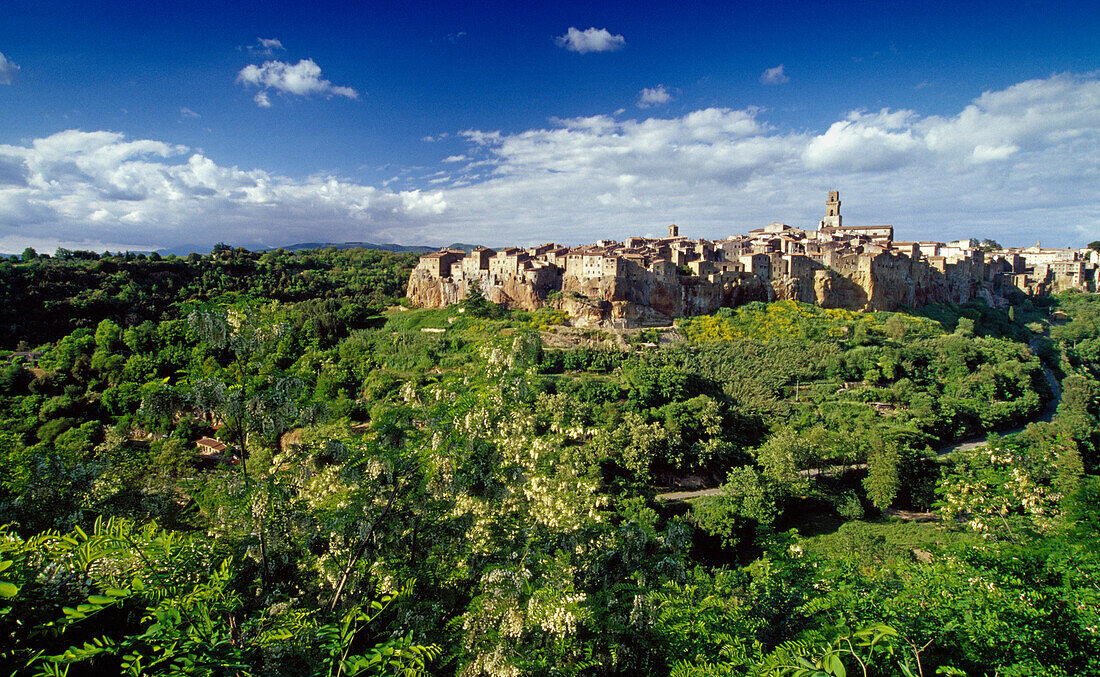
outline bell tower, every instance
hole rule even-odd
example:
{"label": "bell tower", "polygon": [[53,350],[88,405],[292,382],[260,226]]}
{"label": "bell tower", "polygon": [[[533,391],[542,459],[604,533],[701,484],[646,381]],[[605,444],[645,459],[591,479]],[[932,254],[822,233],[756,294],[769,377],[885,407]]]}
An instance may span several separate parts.
{"label": "bell tower", "polygon": [[841,202],[839,196],[839,191],[829,191],[826,206],[826,213],[824,218],[820,223],[820,228],[841,228],[841,217],[840,210]]}
{"label": "bell tower", "polygon": [[668,226],[669,233],[669,237],[674,238],[679,237],[679,230],[677,225],[672,224]]}

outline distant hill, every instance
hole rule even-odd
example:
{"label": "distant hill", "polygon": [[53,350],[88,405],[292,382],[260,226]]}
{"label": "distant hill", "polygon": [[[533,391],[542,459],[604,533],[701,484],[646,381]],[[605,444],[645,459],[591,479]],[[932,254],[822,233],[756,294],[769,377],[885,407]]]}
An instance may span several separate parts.
{"label": "distant hill", "polygon": [[[256,250],[253,251],[274,251],[280,249],[291,251],[296,251],[318,249],[345,249],[360,248],[394,252],[428,253],[438,251],[440,247],[422,245],[378,244],[366,242],[346,242],[342,243],[320,242],[308,242]],[[192,252],[208,254],[212,247],[207,245],[185,245],[171,248],[156,250],[159,255],[166,255],[173,254],[179,256],[185,256]],[[445,247],[451,249],[458,249],[469,252],[479,245],[460,243],[453,243]],[[0,259],[21,255],[14,253],[0,253]],[[151,254],[151,250],[132,250],[134,254]],[[41,253],[53,256],[53,252],[42,251]]]}
{"label": "distant hill", "polygon": [[[292,251],[333,248],[338,249],[344,249],[359,248],[398,252],[430,253],[439,249],[438,247],[419,245],[377,244],[366,242],[346,242],[342,243],[301,243],[279,247],[269,248],[270,250],[281,249]],[[472,251],[477,245],[454,243],[447,246],[448,248]]]}

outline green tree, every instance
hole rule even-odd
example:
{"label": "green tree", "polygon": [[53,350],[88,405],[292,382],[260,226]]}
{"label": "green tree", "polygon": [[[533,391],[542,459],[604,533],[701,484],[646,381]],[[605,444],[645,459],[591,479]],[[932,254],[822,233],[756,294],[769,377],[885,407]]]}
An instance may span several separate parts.
{"label": "green tree", "polygon": [[651,472],[656,461],[664,460],[669,444],[669,432],[659,423],[647,424],[639,414],[632,412],[625,412],[622,423],[614,428],[601,430],[593,437],[588,447],[589,458],[595,463],[605,459],[629,471],[634,482],[643,485],[650,485],[654,479]]}
{"label": "green tree", "polygon": [[895,313],[885,322],[885,331],[887,336],[892,339],[898,340],[902,339],[906,335],[908,328],[905,322],[900,315]]}
{"label": "green tree", "polygon": [[965,337],[974,337],[975,325],[974,320],[968,317],[959,317],[954,334]]}
{"label": "green tree", "polygon": [[[223,422],[227,436],[238,445],[240,472],[244,481],[243,490],[234,494],[246,522],[255,525],[265,590],[272,584],[271,565],[268,550],[268,527],[273,508],[275,481],[269,456],[256,470],[249,472],[249,459],[255,437],[266,444],[269,449],[276,448],[283,433],[300,420],[303,413],[297,399],[302,393],[302,384],[296,377],[277,374],[265,361],[278,341],[282,328],[248,304],[223,308],[205,308],[194,311],[187,317],[192,330],[212,349],[229,352],[233,360],[215,375],[197,380],[186,390],[164,386],[147,396],[142,403],[142,412],[151,417],[170,417],[187,407],[194,406],[213,420]],[[314,409],[307,406],[304,410],[311,416]],[[254,373],[262,369],[268,373]]]}
{"label": "green tree", "polygon": [[[99,521],[87,531],[78,528],[67,534],[46,533],[24,539],[0,530],[0,624],[6,640],[0,651],[0,666],[29,674],[68,674],[72,667],[92,674],[155,675],[292,674],[315,675],[426,675],[429,662],[440,655],[438,646],[413,643],[408,636],[383,632],[380,616],[411,589],[407,585],[395,593],[381,594],[328,621],[308,612],[251,606],[232,585],[235,564],[203,539],[116,519]],[[52,578],[80,577],[81,586],[56,585]]]}
{"label": "green tree", "polygon": [[819,427],[801,435],[793,426],[782,426],[768,440],[754,451],[757,462],[762,468],[763,474],[772,481],[794,492],[806,485],[806,478],[801,472],[813,466],[821,467],[825,459],[822,452],[824,430]]}
{"label": "green tree", "polygon": [[462,311],[474,317],[489,318],[493,318],[500,317],[503,313],[503,308],[498,304],[493,303],[486,298],[478,280],[471,280],[468,286],[467,294],[461,305]]}
{"label": "green tree", "polygon": [[894,441],[885,442],[877,437],[872,444],[868,459],[868,474],[864,481],[864,486],[868,497],[875,506],[881,510],[890,507],[897,496],[899,487],[899,464],[901,460],[901,453],[898,443]]}
{"label": "green tree", "polygon": [[748,465],[731,469],[717,496],[697,499],[692,508],[692,515],[695,522],[702,530],[721,539],[724,546],[730,548],[751,541],[763,527],[768,527],[774,522],[779,513],[776,501],[784,496],[776,484]]}

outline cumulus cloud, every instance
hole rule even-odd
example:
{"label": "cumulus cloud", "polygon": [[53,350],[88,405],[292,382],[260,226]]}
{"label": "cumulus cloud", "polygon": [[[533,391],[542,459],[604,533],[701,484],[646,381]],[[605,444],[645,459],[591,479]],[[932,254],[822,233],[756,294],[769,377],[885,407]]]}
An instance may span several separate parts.
{"label": "cumulus cloud", "polygon": [[863,171],[895,169],[918,160],[928,149],[912,128],[917,116],[911,111],[895,111],[883,110],[874,114],[855,112],[849,114],[846,120],[833,123],[825,133],[812,139],[805,149],[803,159],[810,168],[828,168],[835,167]]}
{"label": "cumulus cloud", "polygon": [[851,223],[894,222],[902,237],[950,239],[979,231],[1004,242],[1034,240],[1033,233],[1071,243],[1100,222],[1091,186],[1100,185],[1100,81],[1094,76],[1059,75],[982,94],[953,116],[925,116],[910,110],[853,111],[821,131],[780,131],[767,123],[761,110],[705,109],[672,119],[618,120],[608,115],[557,121],[552,127],[508,135],[478,130],[464,136],[492,158],[492,172],[481,182],[447,191],[452,217],[461,218],[476,199],[481,214],[516,212],[516,220],[540,224],[566,241],[585,241],[594,228],[612,238],[638,232],[641,225],[661,226],[661,220],[696,224],[698,234],[717,237],[779,219],[811,227],[820,217],[820,195],[830,188],[844,190]]}
{"label": "cumulus cloud", "polygon": [[1094,141],[1100,132],[1100,79],[1058,75],[1050,78],[1019,83],[1004,90],[985,92],[954,117],[920,116],[916,111],[883,109],[875,113],[856,111],[848,114],[844,120],[833,123],[825,133],[814,138],[806,147],[804,159],[811,168],[836,168],[863,171],[934,165],[950,166],[1001,163],[1027,151],[1037,152],[1056,147],[1069,147]]}
{"label": "cumulus cloud", "polygon": [[659,85],[655,88],[643,88],[640,93],[637,105],[641,108],[646,108],[666,104],[672,100],[672,95],[663,85]]}
{"label": "cumulus cloud", "polygon": [[430,218],[438,218],[449,206],[441,193],[429,190],[394,192],[326,176],[293,179],[261,171],[222,166],[188,147],[144,139],[130,140],[118,133],[71,130],[36,140],[25,146],[0,145],[0,174],[8,180],[0,182],[0,249],[21,252],[20,242],[34,243],[48,251],[42,240],[48,232],[57,246],[122,249],[149,249],[222,240],[257,247],[315,239],[319,231],[337,240],[403,239],[405,231]]}
{"label": "cumulus cloud", "polygon": [[352,99],[358,99],[358,92],[350,87],[333,85],[330,81],[321,78],[321,68],[311,59],[304,59],[295,64],[273,60],[264,62],[261,66],[250,64],[238,72],[237,81],[247,86],[254,86],[262,88],[254,99],[259,106],[268,108],[271,104],[267,94],[267,89],[303,97],[313,95],[340,96]]}
{"label": "cumulus cloud", "polygon": [[10,60],[2,53],[0,53],[0,84],[11,84],[13,81],[19,70],[19,66]]}
{"label": "cumulus cloud", "polygon": [[657,231],[673,221],[694,237],[722,237],[775,221],[813,228],[821,217],[825,192],[834,188],[844,194],[846,223],[894,223],[899,238],[948,240],[979,234],[1009,244],[1027,244],[1038,238],[1060,245],[1088,243],[1100,222],[1094,188],[1100,180],[1100,77],[1060,75],[983,93],[952,115],[924,115],[912,110],[853,111],[819,130],[791,131],[772,125],[763,109],[708,108],[669,118],[626,119],[601,115],[556,120],[542,128],[518,131],[466,130],[450,139],[467,147],[426,172],[399,172],[405,191],[363,185],[333,176],[294,178],[224,166],[187,147],[106,132],[67,131],[22,145],[0,146],[0,251],[21,251],[20,241],[49,252],[40,240],[49,232],[60,243],[86,240],[131,249],[222,241],[248,246],[273,246],[308,240],[362,240],[438,244],[459,240],[493,245],[553,241],[576,243]]}
{"label": "cumulus cloud", "polygon": [[767,85],[776,85],[789,82],[789,77],[784,73],[785,66],[781,64],[775,67],[766,69],[760,77],[760,83]]}
{"label": "cumulus cloud", "polygon": [[554,39],[557,45],[571,51],[580,53],[613,51],[622,48],[625,44],[625,38],[621,35],[613,35],[606,29],[597,29],[591,26],[588,30],[581,31],[574,27],[570,27],[565,34]]}

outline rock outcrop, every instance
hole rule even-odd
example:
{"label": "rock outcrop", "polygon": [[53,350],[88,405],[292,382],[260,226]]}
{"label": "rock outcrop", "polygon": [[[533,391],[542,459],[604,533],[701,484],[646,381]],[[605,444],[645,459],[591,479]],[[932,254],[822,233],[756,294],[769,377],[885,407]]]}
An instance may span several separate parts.
{"label": "rock outcrop", "polygon": [[480,247],[470,252],[446,249],[424,256],[410,277],[407,295],[412,306],[441,307],[462,301],[475,283],[488,300],[508,307],[533,311],[548,304],[569,314],[573,324],[625,326],[667,325],[676,317],[714,313],[720,307],[734,307],[748,302],[786,299],[859,311],[889,311],[904,306],[913,308],[936,302],[964,303],[978,297],[993,305],[1004,302],[1001,296],[1008,290],[1033,293],[1070,288],[1095,291],[1100,264],[1100,252],[1030,248],[987,253],[976,241],[936,242],[893,242],[893,226],[841,226],[839,192],[831,191],[818,232],[776,223],[720,241],[686,239],[673,224],[666,238],[631,237],[624,242],[601,241],[589,246],[570,248],[549,243],[525,249],[511,247],[496,251]]}
{"label": "rock outcrop", "polygon": [[428,271],[418,268],[413,271],[407,287],[406,296],[412,306],[427,308],[437,308],[459,303],[467,297],[472,282],[477,282],[483,295],[490,301],[509,308],[533,311],[545,305],[547,293],[560,287],[560,275],[558,285],[554,285],[554,276],[547,276],[546,280],[532,279],[521,275],[501,276],[486,275],[476,277],[457,279],[435,277]]}

